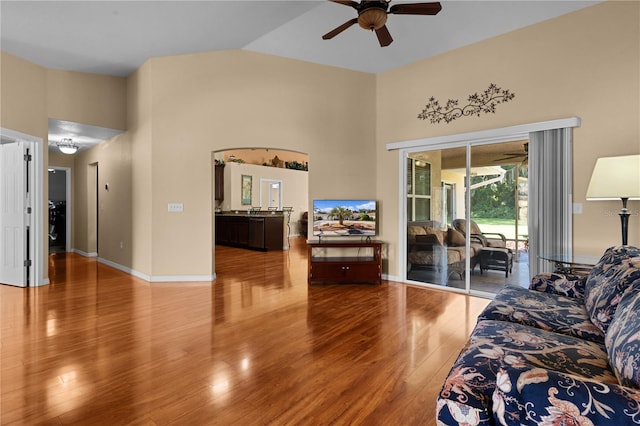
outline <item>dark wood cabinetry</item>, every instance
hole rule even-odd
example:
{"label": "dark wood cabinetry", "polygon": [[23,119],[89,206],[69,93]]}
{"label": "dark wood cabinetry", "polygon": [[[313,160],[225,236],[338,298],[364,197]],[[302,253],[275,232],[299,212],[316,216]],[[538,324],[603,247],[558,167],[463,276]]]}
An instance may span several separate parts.
{"label": "dark wood cabinetry", "polygon": [[368,282],[381,283],[382,269],[382,241],[336,241],[330,242],[308,241],[308,283],[319,282],[336,282],[340,283],[353,282]]}
{"label": "dark wood cabinetry", "polygon": [[220,201],[224,200],[224,166],[220,165],[216,165],[214,168],[214,199]]}
{"label": "dark wood cabinetry", "polygon": [[239,215],[228,214],[230,215],[216,215],[216,244],[228,245],[263,250],[282,250],[284,239],[283,217],[280,215],[261,216]]}
{"label": "dark wood cabinetry", "polygon": [[249,242],[249,224],[245,217],[240,217],[226,216],[220,217],[216,216],[216,243],[237,246],[248,246]]}

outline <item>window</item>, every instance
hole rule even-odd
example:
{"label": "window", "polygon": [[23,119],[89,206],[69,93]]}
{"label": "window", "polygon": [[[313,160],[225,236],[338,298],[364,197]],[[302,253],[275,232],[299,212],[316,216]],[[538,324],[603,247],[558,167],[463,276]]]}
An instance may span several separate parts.
{"label": "window", "polygon": [[407,158],[407,212],[409,221],[425,221],[431,219],[431,164],[412,158]]}

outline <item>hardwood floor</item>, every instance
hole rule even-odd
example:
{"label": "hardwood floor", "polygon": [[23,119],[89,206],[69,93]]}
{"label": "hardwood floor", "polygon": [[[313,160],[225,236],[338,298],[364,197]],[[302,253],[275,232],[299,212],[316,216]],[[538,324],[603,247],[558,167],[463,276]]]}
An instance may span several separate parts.
{"label": "hardwood floor", "polygon": [[473,328],[476,317],[488,300],[384,281],[382,285],[306,285],[306,247],[303,239],[293,239],[290,252],[259,252],[216,246],[216,281],[212,283],[149,283],[75,254],[56,253],[50,256],[50,286],[26,289],[0,285],[0,424],[5,425],[217,425],[317,425],[330,424],[417,425],[434,424],[435,398],[452,363]]}

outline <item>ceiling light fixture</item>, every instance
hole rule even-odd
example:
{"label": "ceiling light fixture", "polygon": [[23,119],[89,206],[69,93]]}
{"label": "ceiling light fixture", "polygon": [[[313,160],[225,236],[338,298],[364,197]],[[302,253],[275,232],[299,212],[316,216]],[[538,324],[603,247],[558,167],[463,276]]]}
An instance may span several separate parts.
{"label": "ceiling light fixture", "polygon": [[72,154],[76,153],[78,149],[78,145],[74,144],[71,138],[63,138],[60,142],[56,143],[60,151],[65,154]]}
{"label": "ceiling light fixture", "polygon": [[361,28],[368,30],[374,31],[379,29],[385,25],[387,20],[387,13],[385,9],[379,6],[372,6],[359,13],[358,19],[358,23]]}

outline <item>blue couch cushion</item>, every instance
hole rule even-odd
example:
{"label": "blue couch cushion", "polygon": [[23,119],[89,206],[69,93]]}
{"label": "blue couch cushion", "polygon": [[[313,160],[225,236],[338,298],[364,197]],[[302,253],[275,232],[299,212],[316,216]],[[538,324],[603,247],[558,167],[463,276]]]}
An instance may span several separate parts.
{"label": "blue couch cushion", "polygon": [[542,273],[533,277],[528,289],[544,292],[580,299],[584,299],[584,289],[587,277],[586,275],[565,274],[557,273]]}
{"label": "blue couch cushion", "polygon": [[490,423],[492,394],[496,386],[496,376],[502,365],[507,365],[517,370],[540,368],[564,371],[570,374],[587,377],[607,383],[617,383],[616,379],[612,371],[608,368],[606,351],[604,345],[575,337],[556,333],[520,324],[501,321],[483,320],[478,323],[471,336],[452,368],[439,395],[437,405],[437,417],[440,424],[453,425],[461,423],[457,419],[464,418],[466,422],[471,424]]}
{"label": "blue couch cushion", "polygon": [[505,285],[479,316],[479,320],[489,319],[513,322],[578,337],[600,343],[604,343],[604,333],[592,323],[586,310],[583,300],[570,297],[566,297],[538,291],[526,289],[516,285]]}
{"label": "blue couch cushion", "polygon": [[623,296],[618,306],[615,316],[608,329],[605,342],[611,366],[620,384],[640,389],[640,280],[637,280]]}
{"label": "blue couch cushion", "polygon": [[608,327],[614,315],[622,294],[627,287],[636,280],[640,278],[640,248],[629,246],[619,246],[607,249],[602,257],[589,274],[585,286],[585,306],[593,323],[606,333]]}
{"label": "blue couch cushion", "polygon": [[493,416],[496,424],[505,425],[607,425],[640,424],[640,390],[612,384],[607,384],[554,371],[540,369],[518,370],[505,366],[497,372],[497,386],[493,394]]}

